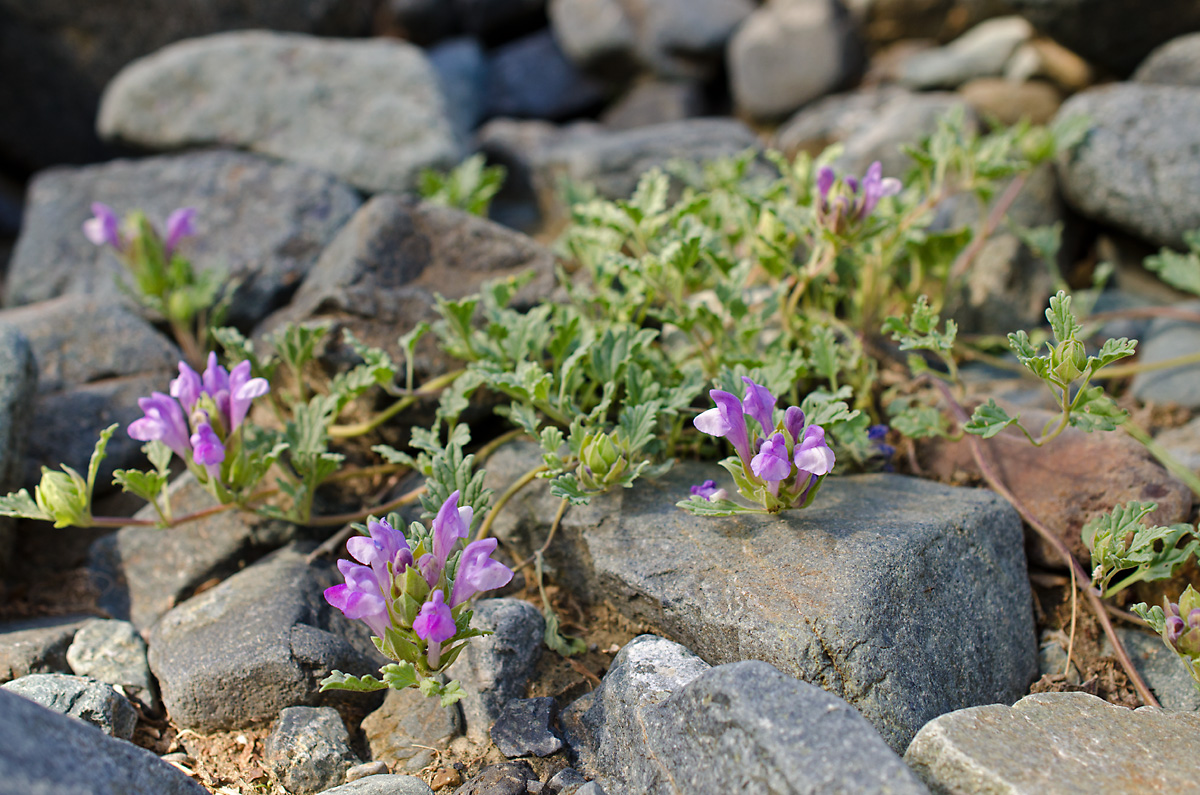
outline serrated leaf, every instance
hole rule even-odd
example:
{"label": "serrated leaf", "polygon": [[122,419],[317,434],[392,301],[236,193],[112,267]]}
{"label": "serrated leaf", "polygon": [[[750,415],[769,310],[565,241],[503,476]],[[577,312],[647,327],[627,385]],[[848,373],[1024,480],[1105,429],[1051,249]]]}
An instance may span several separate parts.
{"label": "serrated leaf", "polygon": [[383,666],[380,670],[385,685],[391,689],[400,690],[417,685],[419,678],[418,674],[413,664],[409,662],[398,662]]}
{"label": "serrated leaf", "polygon": [[1147,269],[1157,273],[1162,281],[1177,289],[1200,295],[1200,257],[1193,246],[1193,250],[1184,255],[1164,247],[1158,254],[1145,258],[1144,264]]}
{"label": "serrated leaf", "polygon": [[92,496],[94,492],[95,482],[102,462],[107,456],[106,447],[112,435],[119,425],[115,423],[101,431],[89,461],[87,481],[87,495],[86,508],[90,510]]}
{"label": "serrated leaf", "polygon": [[384,444],[373,445],[371,450],[381,456],[389,463],[407,466],[413,469],[417,469],[417,462],[408,454]]}
{"label": "serrated leaf", "polygon": [[343,690],[357,692],[371,692],[388,688],[386,684],[370,675],[366,675],[359,677],[345,674],[335,669],[324,679],[320,683],[320,692],[331,690]]}
{"label": "serrated leaf", "polygon": [[1082,389],[1073,402],[1068,420],[1071,426],[1079,428],[1087,432],[1102,431],[1111,431],[1128,419],[1128,413],[1119,407],[1104,391],[1102,387],[1096,386]]}
{"label": "serrated leaf", "polygon": [[1076,339],[1081,327],[1070,307],[1072,298],[1065,291],[1059,290],[1049,301],[1050,305],[1045,314],[1057,341],[1061,342]]}
{"label": "serrated leaf", "polygon": [[976,408],[969,422],[963,426],[966,432],[986,438],[991,438],[1013,423],[1017,422],[1020,417],[1011,417],[1000,407],[995,403],[994,399],[989,399],[986,403]]}
{"label": "serrated leaf", "polygon": [[53,518],[40,508],[25,488],[0,498],[0,516],[34,519],[48,521]]}
{"label": "serrated leaf", "polygon": [[762,513],[761,509],[748,508],[728,499],[708,500],[696,496],[687,499],[678,501],[676,506],[698,516],[707,516],[714,517],[729,516],[744,513]]}
{"label": "serrated leaf", "polygon": [[921,404],[899,406],[893,411],[889,405],[889,418],[891,428],[912,439],[931,438],[937,437],[944,438],[949,437],[949,421],[943,412],[938,408]]}
{"label": "serrated leaf", "polygon": [[[1154,503],[1129,502],[1121,504],[1087,522],[1081,532],[1082,539],[1091,552],[1094,582],[1100,587],[1105,597],[1113,595],[1134,582],[1166,579],[1172,577],[1175,570],[1192,556],[1200,544],[1195,538],[1180,548],[1179,543],[1184,536],[1194,533],[1191,525],[1152,526],[1145,520],[1158,506]],[[1114,586],[1112,582],[1118,573],[1135,570]]]}
{"label": "serrated leaf", "polygon": [[1136,351],[1137,341],[1122,337],[1118,339],[1110,338],[1104,342],[1097,356],[1091,357],[1089,363],[1093,372],[1118,360],[1134,355]]}
{"label": "serrated leaf", "polygon": [[145,472],[137,470],[128,469],[124,470],[115,470],[113,474],[113,482],[128,493],[132,493],[147,501],[151,502],[155,500],[167,481],[167,476],[159,472]]}
{"label": "serrated leaf", "polygon": [[582,490],[573,473],[566,473],[551,480],[550,492],[553,496],[561,499],[565,499],[572,505],[588,505],[592,495]]}

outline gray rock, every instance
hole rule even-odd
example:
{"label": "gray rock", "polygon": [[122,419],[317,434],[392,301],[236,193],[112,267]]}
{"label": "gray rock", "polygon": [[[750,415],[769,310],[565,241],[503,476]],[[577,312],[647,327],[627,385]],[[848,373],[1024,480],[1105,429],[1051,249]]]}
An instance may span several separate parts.
{"label": "gray rock", "polygon": [[99,142],[94,125],[101,91],[120,68],[135,59],[171,42],[224,30],[264,28],[333,36],[362,36],[368,32],[375,3],[370,0],[315,0],[299,6],[277,0],[248,0],[231,4],[213,3],[208,0],[148,0],[133,7],[121,0],[98,0],[82,9],[70,0],[6,3],[4,24],[0,26],[0,74],[12,76],[0,85],[0,117],[8,122],[0,129],[0,159],[26,173],[60,164],[93,161],[111,155]]}
{"label": "gray rock", "polygon": [[490,728],[510,700],[524,697],[526,684],[533,674],[542,651],[545,622],[540,612],[531,604],[518,599],[483,599],[475,604],[472,625],[495,633],[475,639],[446,673],[449,678],[458,680],[468,695],[460,701],[465,719],[467,736],[475,742],[486,742]]}
{"label": "gray rock", "polygon": [[[235,511],[224,511],[174,527],[168,533],[155,527],[129,526],[94,542],[90,550],[88,565],[102,607],[115,617],[129,620],[141,632],[146,632],[169,610],[190,596],[202,584],[230,575],[261,556],[293,539],[296,532],[296,526],[282,521],[265,520]],[[170,484],[168,489],[175,515],[179,516],[214,506],[213,499],[190,473],[184,473]],[[147,505],[134,516],[140,519],[157,519],[153,508]]]}
{"label": "gray rock", "polygon": [[751,14],[730,40],[727,57],[731,91],[736,105],[741,111],[757,119],[778,119],[848,82],[860,69],[861,51],[851,18],[839,0],[772,0]]}
{"label": "gray rock", "polygon": [[487,112],[489,116],[500,116],[560,120],[579,115],[602,105],[607,93],[603,85],[583,73],[565,56],[547,29],[501,47],[493,53],[488,63]]}
{"label": "gray rock", "polygon": [[276,778],[288,792],[298,795],[311,795],[342,784],[346,779],[346,772],[359,761],[349,744],[349,735],[338,712],[330,708],[316,708],[299,706],[286,708],[280,712],[279,721],[265,742],[265,760]]}
{"label": "gray rock", "polygon": [[151,710],[157,711],[158,699],[147,661],[147,648],[145,642],[131,623],[117,620],[94,619],[85,623],[76,633],[66,653],[66,659],[75,675],[90,677],[109,684],[119,686],[126,696],[139,701]]}
{"label": "gray rock", "polygon": [[601,114],[601,120],[608,128],[621,130],[679,121],[705,115],[708,105],[702,84],[696,81],[669,81],[650,79],[639,82]]}
{"label": "gray rock", "polygon": [[[606,600],[631,619],[654,626],[714,664],[759,658],[800,679],[820,685],[857,707],[894,748],[903,748],[920,727],[934,716],[967,705],[1015,700],[1025,691],[1037,672],[1037,653],[1020,523],[1011,507],[988,491],[954,488],[893,474],[831,478],[811,508],[778,516],[712,520],[688,515],[673,504],[691,485],[715,476],[711,467],[681,463],[656,483],[641,483],[568,511],[547,557],[563,581],[572,582],[581,597]],[[521,553],[545,534],[555,501],[541,485],[522,490],[493,528],[496,534]],[[489,461],[489,486],[498,487],[516,472],[527,471],[538,452],[530,447],[498,452]],[[773,583],[747,592],[747,583]]]}
{"label": "gray rock", "polygon": [[1183,233],[1200,227],[1200,204],[1193,189],[1200,176],[1200,164],[1191,154],[1200,143],[1200,89],[1185,87],[1119,83],[1082,92],[1069,99],[1059,111],[1058,119],[1081,115],[1091,119],[1091,129],[1081,144],[1061,158],[1058,164],[1063,193],[1068,202],[1087,217],[1116,226],[1154,244],[1183,247]]}
{"label": "gray rock", "polygon": [[366,717],[361,725],[372,759],[384,762],[392,769],[414,773],[423,769],[436,759],[438,751],[448,748],[450,741],[461,734],[463,721],[460,706],[442,707],[437,699],[427,698],[417,690],[409,688],[401,691],[388,690],[383,705]]}
{"label": "gray rock", "polygon": [[587,782],[582,775],[573,768],[564,768],[549,779],[546,783],[545,792],[549,795],[558,795],[569,787],[576,787],[581,786]]}
{"label": "gray rock", "polygon": [[9,681],[35,673],[70,673],[71,669],[67,662],[66,652],[75,634],[89,617],[78,615],[30,619],[0,624],[0,683]]}
{"label": "gray rock", "polygon": [[1064,676],[1065,683],[1074,686],[1079,686],[1082,680],[1079,670],[1074,659],[1071,660],[1068,668],[1068,648],[1071,644],[1069,636],[1061,630],[1044,629],[1041,635],[1039,649],[1039,676]]}
{"label": "gray rock", "polygon": [[538,777],[526,761],[516,761],[490,765],[481,769],[477,775],[456,790],[453,795],[524,795],[527,791],[527,783],[538,782]]}
{"label": "gray rock", "polygon": [[130,702],[109,684],[91,678],[55,673],[29,674],[4,684],[0,688],[30,700],[46,708],[91,725],[108,735],[127,740],[131,738],[138,719],[137,712]]}
{"label": "gray rock", "polygon": [[354,191],[335,179],[301,167],[277,163],[243,153],[212,151],[182,155],[118,161],[87,168],[52,170],[39,175],[31,184],[23,231],[10,262],[6,280],[5,306],[39,302],[64,294],[86,294],[110,302],[122,296],[114,280],[122,267],[110,251],[94,246],[80,233],[80,225],[91,215],[91,202],[109,203],[120,215],[141,208],[160,226],[175,207],[196,207],[198,235],[182,244],[195,267],[219,269],[239,281],[230,310],[229,322],[246,328],[283,302],[361,201]]}
{"label": "gray rock", "polygon": [[[1200,407],[1200,363],[1167,369],[1138,373],[1132,381],[1132,392],[1140,401],[1173,402],[1192,409]],[[1200,348],[1200,330],[1196,325],[1180,321],[1160,318],[1155,320],[1138,347],[1139,363],[1151,364],[1193,353]],[[1200,310],[1200,302],[1192,301],[1177,306],[1192,311]]]}
{"label": "gray rock", "polygon": [[286,706],[333,706],[350,716],[376,707],[380,699],[357,694],[334,696],[317,692],[319,683],[333,668],[357,675],[372,673],[384,662],[373,649],[365,626],[347,619],[323,600],[323,589],[341,580],[329,563],[307,565],[305,558],[310,545],[291,545],[171,610],[155,627],[150,637],[149,664],[160,685],[163,702],[176,725],[202,732],[243,727],[275,717]]}
{"label": "gray rock", "polygon": [[1145,707],[1134,710],[1116,706],[1083,692],[1031,694],[1012,706],[996,705],[980,706],[943,715],[922,728],[904,755],[905,762],[936,792],[1106,792],[1187,791],[1195,787],[1195,760],[1200,751],[1200,716]]}
{"label": "gray rock", "polygon": [[632,56],[636,48],[636,34],[634,23],[619,0],[550,0],[547,10],[552,32],[564,54],[582,69],[592,72],[626,74],[633,70]]}
{"label": "gray rock", "polygon": [[135,400],[156,391],[166,391],[182,356],[178,348],[145,320],[118,302],[81,295],[71,295],[31,305],[0,310],[0,322],[15,326],[29,339],[38,368],[38,392],[29,437],[25,484],[31,487],[38,482],[42,465],[56,470],[61,463],[85,472],[99,431],[115,422],[123,426],[110,439],[98,480],[97,493],[112,491],[111,478],[113,469],[144,466],[141,442],[130,438],[123,428],[143,415]]}
{"label": "gray rock", "polygon": [[755,3],[750,0],[639,0],[628,5],[637,31],[637,57],[654,73],[663,78],[709,78],[715,74],[727,42],[755,10]]}
{"label": "gray rock", "polygon": [[[16,328],[0,323],[0,494],[8,494],[20,485],[24,477],[24,455],[33,412],[33,399],[37,386],[37,369],[29,341]],[[9,565],[15,539],[15,519],[0,517],[0,576],[6,571]]]}
{"label": "gray rock", "polygon": [[1155,47],[1182,34],[1200,29],[1200,7],[1190,0],[1162,0],[1153,4],[1133,3],[1123,0],[1007,0],[1011,10],[1022,15],[1041,31],[1088,61],[1103,67],[1121,77],[1129,75]]}
{"label": "gray rock", "polygon": [[491,729],[490,738],[503,755],[510,758],[525,756],[547,756],[560,750],[564,744],[552,727],[557,713],[557,705],[552,697],[541,697],[525,699],[513,699],[507,703]]}
{"label": "gray rock", "polygon": [[441,43],[427,52],[430,63],[437,74],[441,89],[446,98],[447,111],[461,139],[466,140],[472,131],[483,119],[486,113],[488,76],[486,59],[483,49],[478,41],[469,37],[460,37]]}
{"label": "gray rock", "polygon": [[[1162,707],[1167,710],[1187,712],[1200,712],[1200,694],[1185,665],[1175,653],[1168,648],[1159,636],[1135,629],[1119,628],[1117,632],[1135,667],[1145,680],[1148,686],[1158,699]],[[1110,646],[1106,638],[1103,653],[1110,654]]]}
{"label": "gray rock", "polygon": [[764,662],[749,661],[709,668],[681,648],[673,653],[688,664],[691,674],[682,676],[662,665],[669,641],[642,635],[618,655],[595,696],[592,720],[602,725],[592,759],[598,779],[609,791],[658,793],[725,792],[767,793],[836,792],[922,793],[926,791],[871,726],[846,702],[816,687],[794,680]]}
{"label": "gray rock", "polygon": [[322,795],[432,795],[432,789],[420,779],[412,776],[389,774],[391,775],[372,775],[325,791]]}
{"label": "gray rock", "polygon": [[1155,49],[1141,64],[1134,73],[1131,79],[1143,83],[1200,87],[1200,33],[1193,33],[1175,38]]}
{"label": "gray rock", "polygon": [[293,34],[250,31],[215,35],[173,44],[126,67],[106,88],[96,126],[104,138],[159,150],[211,145],[233,145],[325,171],[367,191],[410,190],[422,168],[452,166],[462,155],[461,145],[454,133],[436,74],[418,47],[394,40],[325,40]]}
{"label": "gray rock", "polygon": [[384,761],[372,761],[355,765],[347,770],[345,776],[347,782],[352,782],[369,776],[389,774],[389,767]]}
{"label": "gray rock", "polygon": [[[435,293],[455,301],[479,290],[483,281],[515,276],[532,269],[537,276],[514,297],[515,306],[527,306],[550,295],[555,285],[554,256],[548,249],[517,233],[475,216],[432,204],[414,204],[394,195],[379,195],[365,204],[327,249],[288,307],[267,318],[258,331],[264,334],[285,324],[325,319],[333,324],[324,355],[329,367],[358,363],[357,353],[341,342],[343,329],[349,329],[363,343],[385,349],[396,362],[404,359],[396,339],[421,321],[436,321]],[[421,378],[444,373],[456,366],[429,334],[416,348],[415,369]]]}
{"label": "gray rock", "polygon": [[1182,463],[1194,472],[1200,472],[1200,418],[1196,418],[1182,426],[1161,431],[1154,439]]}
{"label": "gray rock", "polygon": [[577,789],[565,791],[563,795],[607,795],[604,789],[597,781],[590,781],[578,787]]}
{"label": "gray rock", "polygon": [[98,795],[205,795],[207,790],[178,769],[161,760],[152,753],[123,740],[119,740],[0,688],[0,763],[0,778],[5,792],[44,795],[78,795],[83,792]]}
{"label": "gray rock", "polygon": [[1021,17],[1003,17],[983,22],[946,46],[914,54],[903,63],[899,77],[901,83],[915,89],[955,88],[975,78],[1001,76],[1006,64],[1017,49],[1032,38],[1033,30],[1029,23]]}

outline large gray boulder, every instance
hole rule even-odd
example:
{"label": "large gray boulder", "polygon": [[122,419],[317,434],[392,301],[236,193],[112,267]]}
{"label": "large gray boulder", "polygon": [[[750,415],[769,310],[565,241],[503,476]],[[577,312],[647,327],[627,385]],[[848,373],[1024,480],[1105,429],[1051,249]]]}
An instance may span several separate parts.
{"label": "large gray boulder", "polygon": [[237,146],[325,171],[367,191],[412,189],[422,168],[451,166],[463,155],[434,71],[419,48],[397,40],[323,40],[308,36],[252,31],[216,35],[173,44],[124,68],[106,89],[96,125],[104,138],[159,150],[211,145]]}
{"label": "large gray boulder", "polygon": [[72,718],[54,712],[17,695],[0,689],[0,779],[4,793],[46,795],[205,795],[207,790],[178,769],[161,760],[149,751],[105,734]]}
{"label": "large gray boulder", "polygon": [[[748,516],[714,519],[693,516],[674,506],[696,482],[722,477],[714,465],[678,464],[666,477],[595,498],[589,506],[569,509],[548,555],[557,575],[587,598],[607,601],[631,619],[655,627],[714,665],[755,658],[844,698],[870,721],[893,748],[902,750],[920,726],[937,715],[969,705],[1014,701],[1025,693],[1037,670],[1037,651],[1020,522],[1012,507],[989,491],[953,488],[919,479],[884,474],[831,478],[809,509],[772,516]],[[494,531],[520,551],[541,544],[558,502],[542,485],[525,488],[500,517]],[[540,460],[532,446],[497,453],[489,462],[489,486],[501,487]]]}
{"label": "large gray boulder", "polygon": [[[24,479],[25,462],[24,455],[33,415],[33,402],[37,384],[36,362],[28,339],[17,328],[0,322],[0,493],[7,494],[19,487]],[[16,519],[0,518],[0,575],[7,569],[14,549]]]}
{"label": "large gray boulder", "polygon": [[108,302],[124,298],[113,277],[126,275],[112,251],[89,243],[79,227],[91,216],[92,202],[108,203],[121,215],[141,209],[161,228],[172,209],[188,206],[196,208],[197,235],[184,241],[181,250],[198,269],[218,269],[236,283],[228,321],[248,327],[285,301],[325,246],[361,203],[357,194],[342,182],[307,168],[274,162],[250,154],[222,151],[208,152],[118,161],[82,168],[61,168],[42,173],[30,184],[22,232],[8,267],[4,295],[5,306],[25,305],[66,294],[86,294]]}
{"label": "large gray boulder", "polygon": [[1183,247],[1183,234],[1200,226],[1200,199],[1194,189],[1200,177],[1200,161],[1193,155],[1200,143],[1200,88],[1119,83],[1082,92],[1069,99],[1059,111],[1058,119],[1084,115],[1092,122],[1084,141],[1059,159],[1058,169],[1064,196],[1081,214],[1101,222],[1111,224],[1154,244]]}

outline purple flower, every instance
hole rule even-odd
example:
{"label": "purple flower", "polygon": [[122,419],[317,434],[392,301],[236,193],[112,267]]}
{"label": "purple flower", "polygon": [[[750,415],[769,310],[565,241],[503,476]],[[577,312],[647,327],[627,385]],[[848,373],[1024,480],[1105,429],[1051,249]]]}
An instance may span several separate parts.
{"label": "purple flower", "polygon": [[902,188],[900,181],[894,178],[882,178],[882,166],[880,161],[875,161],[869,167],[862,183],[863,192],[862,201],[856,213],[857,217],[864,218],[871,214],[881,198],[898,194]]}
{"label": "purple flower", "polygon": [[797,468],[805,476],[821,477],[829,473],[832,469],[835,462],[835,455],[826,442],[823,428],[814,424],[805,429],[803,439],[800,444],[796,445],[794,452],[794,461]]}
{"label": "purple flower", "polygon": [[498,588],[510,582],[514,573],[504,564],[490,558],[498,543],[495,538],[485,538],[473,542],[466,547],[459,561],[451,594],[450,608],[456,607],[469,599],[477,593]]}
{"label": "purple flower", "polygon": [[784,429],[791,438],[793,443],[796,444],[800,442],[805,420],[804,412],[798,407],[792,406],[785,411],[784,424]]}
{"label": "purple flower", "polygon": [[170,382],[170,394],[179,400],[185,411],[190,413],[194,408],[197,401],[204,390],[200,375],[185,362],[181,361],[178,365],[179,376]]}
{"label": "purple flower", "polygon": [[760,451],[751,461],[751,471],[759,478],[773,485],[773,491],[777,491],[779,482],[787,478],[791,473],[791,462],[789,461],[786,441],[782,433],[777,432],[764,442]]}
{"label": "purple flower", "polygon": [[708,501],[718,500],[727,498],[728,494],[725,489],[717,487],[715,481],[710,479],[705,481],[701,484],[691,486],[690,490],[691,496],[696,496]]}
{"label": "purple flower", "polygon": [[236,430],[244,420],[249,410],[252,400],[266,394],[269,390],[269,385],[265,378],[250,378],[251,364],[247,359],[235,366],[228,379],[230,393],[229,406],[229,432]]}
{"label": "purple flower", "polygon": [[1187,620],[1187,624],[1189,628],[1196,628],[1200,627],[1200,608],[1194,608],[1189,613]]}
{"label": "purple flower", "polygon": [[91,207],[94,216],[83,223],[83,231],[88,240],[97,246],[108,245],[119,251],[124,247],[120,238],[118,218],[112,208],[102,203],[96,202]]}
{"label": "purple flower", "polygon": [[179,242],[184,238],[195,234],[194,223],[194,218],[197,212],[195,208],[188,207],[178,209],[172,212],[167,221],[167,238],[163,247],[168,260]]}
{"label": "purple flower", "polygon": [[835,172],[828,166],[823,166],[818,170],[817,179],[817,187],[822,203],[825,203],[835,180]]}
{"label": "purple flower", "polygon": [[150,398],[139,398],[138,405],[145,414],[143,418],[136,420],[129,425],[127,431],[130,437],[140,441],[159,440],[186,461],[192,450],[189,438],[189,427],[184,411],[173,397],[155,391]]}
{"label": "purple flower", "polygon": [[430,599],[423,604],[417,617],[413,623],[413,630],[421,638],[427,641],[427,653],[428,663],[431,668],[437,668],[440,662],[441,644],[455,636],[457,629],[450,609],[444,602],[444,595],[441,589],[436,589],[430,595]]}
{"label": "purple flower", "polygon": [[697,429],[707,434],[718,437],[727,437],[744,463],[748,463],[752,456],[749,438],[745,420],[745,414],[741,401],[731,393],[714,389],[709,392],[710,398],[718,405],[698,415],[693,422]]}
{"label": "purple flower", "polygon": [[[407,566],[413,565],[413,556],[405,536],[402,532],[391,527],[387,521],[370,519],[367,523],[369,536],[354,536],[348,539],[346,546],[349,554],[361,563],[370,566],[377,580],[385,590],[391,576],[400,577]],[[391,575],[388,570],[389,562],[391,566]]]}
{"label": "purple flower", "polygon": [[743,381],[747,386],[743,401],[744,412],[758,421],[764,435],[769,435],[776,429],[773,419],[777,398],[766,388],[757,384],[747,377],[742,377]]}
{"label": "purple flower", "polygon": [[459,491],[455,490],[444,502],[432,524],[433,537],[432,552],[423,556],[417,563],[430,588],[434,587],[443,572],[447,560],[459,538],[464,538],[468,535],[470,524],[473,518],[473,510],[470,506],[458,507]]}
{"label": "purple flower", "polygon": [[202,376],[203,389],[213,400],[227,428],[229,427],[230,415],[230,384],[229,375],[225,368],[220,366],[215,352],[210,352],[206,368]]}
{"label": "purple flower", "polygon": [[1166,619],[1165,627],[1166,629],[1166,636],[1169,643],[1176,644],[1184,632],[1187,627],[1183,619],[1177,616],[1171,616]]}
{"label": "purple flower", "polygon": [[390,621],[385,600],[379,582],[370,568],[356,565],[343,559],[336,564],[346,580],[345,584],[335,585],[325,590],[324,595],[327,602],[352,620],[364,620],[376,637],[385,638]]}
{"label": "purple flower", "polygon": [[210,477],[219,481],[220,477],[220,464],[225,460],[225,448],[220,439],[208,421],[207,415],[203,412],[198,412],[199,421],[195,423],[196,431],[190,436],[190,441],[193,452],[193,459],[196,463],[205,467]]}

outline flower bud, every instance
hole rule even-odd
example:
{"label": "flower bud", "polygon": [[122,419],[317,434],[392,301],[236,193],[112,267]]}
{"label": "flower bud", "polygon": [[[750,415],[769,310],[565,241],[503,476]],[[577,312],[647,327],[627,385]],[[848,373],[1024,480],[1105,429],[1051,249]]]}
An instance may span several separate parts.
{"label": "flower bud", "polygon": [[1062,383],[1069,383],[1079,377],[1087,366],[1087,355],[1085,346],[1082,341],[1071,339],[1062,342],[1052,351],[1051,362],[1053,372]]}
{"label": "flower bud", "polygon": [[54,518],[56,527],[77,526],[87,526],[90,520],[87,502],[87,484],[77,473],[58,472],[43,468],[42,478],[35,490],[35,498],[38,505],[43,511]]}
{"label": "flower bud", "polygon": [[628,467],[628,463],[621,451],[607,433],[590,434],[585,440],[580,455],[582,465],[579,471],[580,482],[587,490],[602,490],[617,482]]}

